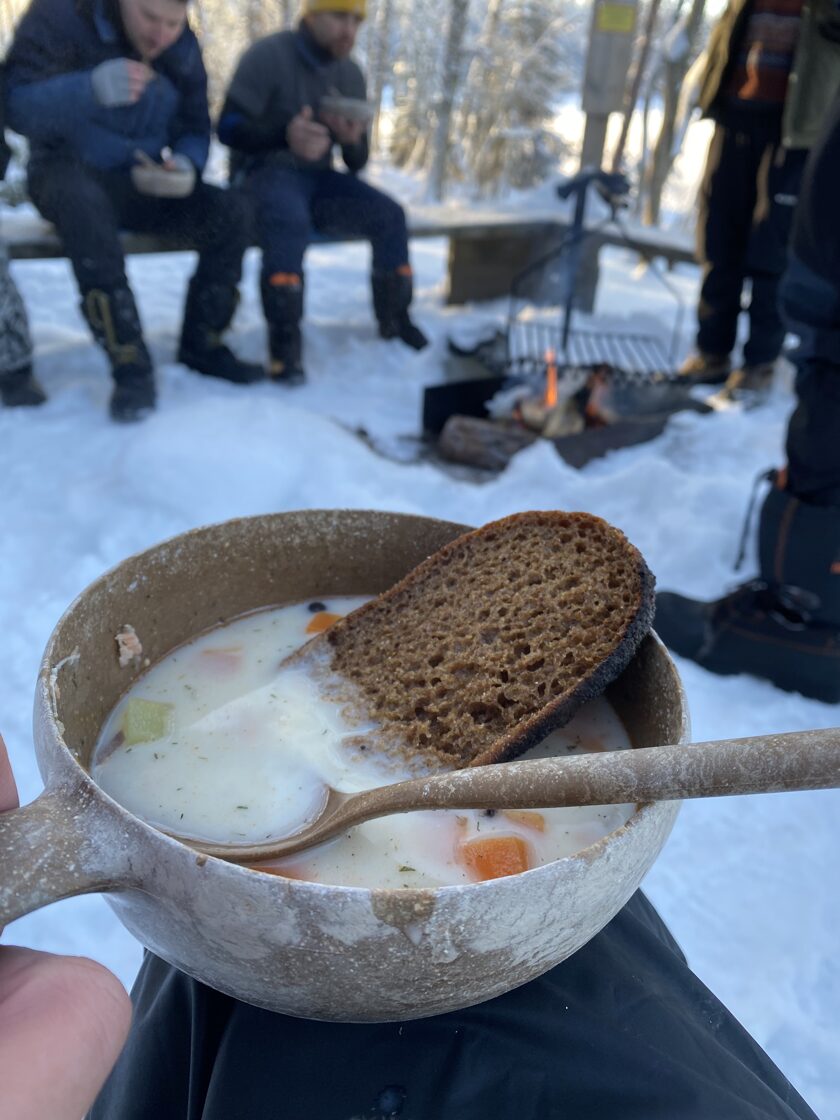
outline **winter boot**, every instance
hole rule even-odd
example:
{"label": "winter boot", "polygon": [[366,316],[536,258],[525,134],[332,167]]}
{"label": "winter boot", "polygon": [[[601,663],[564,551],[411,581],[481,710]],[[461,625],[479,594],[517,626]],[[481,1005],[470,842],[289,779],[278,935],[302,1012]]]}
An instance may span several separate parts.
{"label": "winter boot", "polygon": [[307,379],[302,364],[302,339],[300,326],[303,310],[304,291],[303,278],[295,273],[275,273],[268,277],[264,277],[261,284],[261,294],[268,330],[269,352],[270,356],[269,377],[275,383],[290,386],[300,385]]}
{"label": "winter boot", "polygon": [[731,371],[731,363],[729,355],[717,355],[701,352],[689,355],[678,370],[678,374],[688,384],[708,384],[713,385],[725,383]]}
{"label": "winter boot", "polygon": [[240,384],[250,384],[264,379],[265,371],[260,364],[240,361],[224,343],[221,336],[232,321],[238,301],[238,293],[235,287],[223,283],[201,284],[194,277],[189,283],[178,355],[179,362],[202,374]]}
{"label": "winter boot", "polygon": [[152,362],[142,336],[142,331],[133,295],[126,284],[109,289],[90,289],[83,295],[82,310],[96,341],[102,346],[110,360],[115,384],[110,401],[110,415],[117,422],[133,422],[142,419],[155,408],[156,394]]}
{"label": "winter boot", "polygon": [[0,373],[0,399],[6,407],[20,407],[37,406],[46,402],[47,398],[43,389],[34,376],[31,365],[28,364],[18,369]]}
{"label": "winter boot", "polygon": [[730,373],[718,396],[721,400],[726,402],[739,400],[744,402],[759,403],[768,396],[771,390],[776,367],[775,361],[750,365],[746,364]]}
{"label": "winter boot", "polygon": [[421,330],[412,322],[408,312],[413,297],[413,284],[411,266],[406,264],[391,272],[373,272],[371,280],[374,310],[379,324],[379,333],[384,340],[397,338],[413,349],[420,350],[428,345],[428,340]]}
{"label": "winter boot", "polygon": [[759,530],[759,578],[740,586],[719,601],[703,603],[668,592],[658,594],[654,628],[670,649],[712,672],[724,675],[746,673],[767,679],[779,687],[832,703],[840,702],[840,508],[804,503],[788,492],[774,487],[762,506]]}

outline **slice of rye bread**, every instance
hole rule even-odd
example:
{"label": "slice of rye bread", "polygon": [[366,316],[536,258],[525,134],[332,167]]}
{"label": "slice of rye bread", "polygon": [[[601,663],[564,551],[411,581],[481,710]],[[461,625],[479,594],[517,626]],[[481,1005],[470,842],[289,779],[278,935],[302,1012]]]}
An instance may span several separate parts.
{"label": "slice of rye bread", "polygon": [[654,609],[654,579],[639,552],[616,527],[589,513],[549,511],[516,514],[459,537],[429,557],[392,588],[345,617],[300,651],[302,655],[316,643],[329,652],[328,674],[337,674],[364,703],[351,705],[358,718],[372,718],[382,729],[379,746],[432,754],[452,768],[497,762],[517,756],[569,721],[584,702],[596,696],[624,669],[651,626]]}

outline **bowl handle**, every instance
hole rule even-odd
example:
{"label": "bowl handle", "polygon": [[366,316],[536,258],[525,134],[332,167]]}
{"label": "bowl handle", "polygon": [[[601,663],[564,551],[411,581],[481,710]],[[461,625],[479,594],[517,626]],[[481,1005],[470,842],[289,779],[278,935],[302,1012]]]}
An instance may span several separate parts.
{"label": "bowl handle", "polygon": [[49,903],[80,894],[109,890],[130,885],[131,875],[124,844],[120,844],[113,824],[84,785],[66,785],[46,792],[24,807],[0,813],[0,927]]}

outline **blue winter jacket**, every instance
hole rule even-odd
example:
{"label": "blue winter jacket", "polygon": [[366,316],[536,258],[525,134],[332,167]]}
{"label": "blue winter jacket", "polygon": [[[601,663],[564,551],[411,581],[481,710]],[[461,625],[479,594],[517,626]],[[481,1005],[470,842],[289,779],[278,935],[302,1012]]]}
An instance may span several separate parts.
{"label": "blue winter jacket", "polygon": [[139,149],[158,160],[164,147],[189,158],[201,173],[207,162],[210,135],[206,74],[197,40],[187,27],[177,41],[150,64],[157,73],[135,105],[106,108],[96,100],[91,79],[92,69],[106,60],[123,57],[140,59],[123,32],[116,0],[33,0],[17,28],[5,65],[7,124],[30,139],[31,165],[71,157],[102,170],[128,170],[136,161],[134,153]]}

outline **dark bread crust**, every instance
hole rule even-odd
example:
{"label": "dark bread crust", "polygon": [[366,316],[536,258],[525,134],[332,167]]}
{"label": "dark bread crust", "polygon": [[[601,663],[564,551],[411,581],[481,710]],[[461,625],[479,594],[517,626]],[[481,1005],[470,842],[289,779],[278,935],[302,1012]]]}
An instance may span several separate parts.
{"label": "dark bread crust", "polygon": [[372,716],[382,725],[386,740],[401,742],[411,751],[431,752],[454,767],[498,762],[518,755],[567,722],[584,702],[596,696],[624,669],[652,624],[655,582],[640,553],[619,530],[591,514],[548,511],[516,514],[459,537],[428,558],[391,589],[339,621],[322,636],[330,648],[330,667],[361,690]]}

